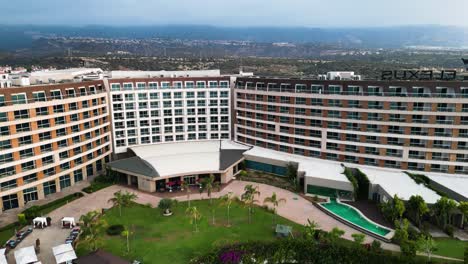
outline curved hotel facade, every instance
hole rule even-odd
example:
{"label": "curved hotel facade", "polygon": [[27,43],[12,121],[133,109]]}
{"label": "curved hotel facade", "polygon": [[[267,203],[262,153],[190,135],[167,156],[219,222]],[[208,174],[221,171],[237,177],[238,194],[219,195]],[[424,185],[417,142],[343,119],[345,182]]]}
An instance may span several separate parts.
{"label": "curved hotel facade", "polygon": [[427,172],[468,174],[468,83],[459,81],[366,81],[310,80],[244,77],[237,79],[234,95],[235,109],[235,140],[251,145],[283,152],[349,163]]}
{"label": "curved hotel facade", "polygon": [[0,209],[6,210],[24,206],[28,202],[37,200],[71,186],[78,182],[101,172],[104,168],[104,164],[109,161],[112,151],[110,125],[108,109],[108,97],[102,81],[87,82],[6,88],[0,89],[0,188],[1,198]]}

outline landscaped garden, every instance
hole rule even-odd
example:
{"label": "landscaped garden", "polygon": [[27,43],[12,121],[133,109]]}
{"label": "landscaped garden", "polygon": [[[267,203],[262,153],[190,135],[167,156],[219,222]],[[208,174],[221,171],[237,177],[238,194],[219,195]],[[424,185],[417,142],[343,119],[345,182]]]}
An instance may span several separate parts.
{"label": "landscaped garden", "polygon": [[[248,210],[242,203],[234,201],[230,207],[230,218],[228,227],[227,207],[221,205],[221,201],[213,200],[213,204],[208,199],[199,201],[191,201],[191,207],[196,207],[198,212],[201,217],[197,223],[198,232],[196,232],[193,220],[187,213],[188,204],[185,202],[172,206],[172,216],[163,216],[162,209],[135,204],[122,208],[122,217],[119,216],[119,209],[115,207],[105,213],[101,218],[108,225],[123,225],[129,232],[129,250],[127,254],[126,239],[120,235],[108,236],[103,228],[99,236],[103,237],[98,243],[104,249],[116,255],[122,256],[130,260],[137,259],[145,263],[187,263],[195,256],[205,254],[215,247],[236,242],[259,241],[271,241],[276,240],[275,233],[275,222],[291,226],[294,234],[303,232],[303,226],[294,223],[281,217],[276,217],[271,211],[257,207],[253,208],[251,223],[249,223]],[[77,250],[80,256],[91,250],[85,243],[80,243]]]}

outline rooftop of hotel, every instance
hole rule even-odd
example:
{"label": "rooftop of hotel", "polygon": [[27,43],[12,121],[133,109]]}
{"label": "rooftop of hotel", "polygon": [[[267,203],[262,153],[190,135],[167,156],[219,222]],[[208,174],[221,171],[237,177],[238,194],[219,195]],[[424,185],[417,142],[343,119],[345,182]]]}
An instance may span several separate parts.
{"label": "rooftop of hotel", "polygon": [[427,203],[432,204],[436,202],[440,197],[437,193],[430,189],[429,189],[422,184],[418,184],[405,173],[394,169],[378,168],[374,168],[366,166],[350,166],[358,169],[362,172],[367,175],[370,182],[375,185],[380,185],[387,193],[393,197],[395,195],[404,200],[408,200],[413,195],[420,195]]}
{"label": "rooftop of hotel", "polygon": [[153,178],[158,177],[176,176],[180,175],[210,173],[214,173],[225,170],[242,158],[242,153],[248,149],[249,147],[230,141],[223,141],[218,140],[214,141],[196,141],[156,144],[137,146],[129,149],[136,155],[133,157],[108,163],[112,168]]}

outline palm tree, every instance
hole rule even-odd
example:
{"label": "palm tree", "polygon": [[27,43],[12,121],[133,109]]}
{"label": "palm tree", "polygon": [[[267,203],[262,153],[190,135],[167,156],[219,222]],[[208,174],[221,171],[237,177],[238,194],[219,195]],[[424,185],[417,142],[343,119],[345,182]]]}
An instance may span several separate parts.
{"label": "palm tree", "polygon": [[312,221],[309,219],[307,219],[308,223],[305,227],[305,231],[306,237],[312,239],[313,237],[314,239],[317,232],[318,227],[319,229],[319,224],[316,222],[312,220]]}
{"label": "palm tree", "polygon": [[213,189],[217,188],[219,191],[220,186],[219,182],[215,182],[215,176],[212,174],[211,173],[209,177],[204,179],[202,184],[203,188],[203,189],[207,191],[207,194],[210,200],[210,204],[212,204],[212,199],[211,194],[213,190]]}
{"label": "palm tree", "polygon": [[128,192],[122,193],[121,191],[117,191],[119,192],[114,193],[114,197],[108,200],[115,206],[118,206],[119,208],[119,215],[122,216],[122,211],[121,209],[123,205],[125,207],[130,205],[131,203],[132,202],[137,199],[137,195],[133,193]]}
{"label": "palm tree", "polygon": [[124,198],[121,192],[122,191],[117,191],[119,192],[114,193],[114,197],[108,200],[108,202],[111,202],[114,206],[118,206],[119,210],[119,215],[122,216],[121,209],[121,208],[124,203]]}
{"label": "palm tree", "polygon": [[254,187],[251,185],[246,185],[244,188],[244,194],[242,194],[241,198],[244,203],[248,208],[249,223],[251,223],[251,216],[253,205],[259,200],[255,200],[255,195],[260,195],[260,193],[258,190],[258,186]]}
{"label": "palm tree", "polygon": [[282,203],[286,203],[286,199],[282,198],[280,198],[278,199],[276,194],[274,191],[271,197],[267,197],[264,199],[264,203],[271,203],[273,206],[274,218],[275,224],[277,221],[277,216],[276,218],[277,211],[277,207]]}
{"label": "palm tree", "polygon": [[187,195],[188,207],[190,207],[190,192],[191,194],[190,186],[187,181],[183,181],[181,186],[182,186],[183,189],[185,189]]}
{"label": "palm tree", "polygon": [[126,191],[123,195],[123,198],[124,202],[123,206],[126,207],[130,206],[138,197],[135,193],[129,192]]}
{"label": "palm tree", "polygon": [[237,198],[238,197],[234,196],[233,192],[230,192],[220,198],[221,200],[221,206],[226,206],[227,208],[227,225],[229,228],[230,224],[230,208],[232,204]]}
{"label": "palm tree", "polygon": [[85,214],[80,217],[81,226],[84,228],[86,228],[90,226],[92,221],[94,221],[95,217],[96,217],[100,214],[96,211],[91,211]]}
{"label": "palm tree", "polygon": [[129,243],[129,239],[130,231],[126,228],[122,231],[121,235],[125,237],[126,237],[127,253],[130,251]]}
{"label": "palm tree", "polygon": [[195,206],[193,206],[186,209],[186,214],[189,216],[190,220],[190,224],[194,225],[195,230],[193,231],[198,232],[198,227],[197,223],[201,218],[201,214]]}
{"label": "palm tree", "polygon": [[95,218],[89,223],[88,227],[83,228],[83,233],[84,237],[83,241],[93,251],[97,250],[98,248],[98,244],[103,238],[103,237],[101,233],[106,229],[108,225],[106,221],[102,219]]}

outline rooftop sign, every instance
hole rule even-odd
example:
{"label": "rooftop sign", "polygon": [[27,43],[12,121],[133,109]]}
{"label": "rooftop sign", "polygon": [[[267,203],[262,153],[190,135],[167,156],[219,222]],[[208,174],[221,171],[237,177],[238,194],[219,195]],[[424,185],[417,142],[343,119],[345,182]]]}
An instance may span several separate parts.
{"label": "rooftop sign", "polygon": [[451,80],[455,80],[457,74],[455,70],[444,70],[437,72],[430,70],[400,70],[402,71],[397,70],[391,71],[382,71],[381,76],[381,80],[441,80],[446,81]]}

